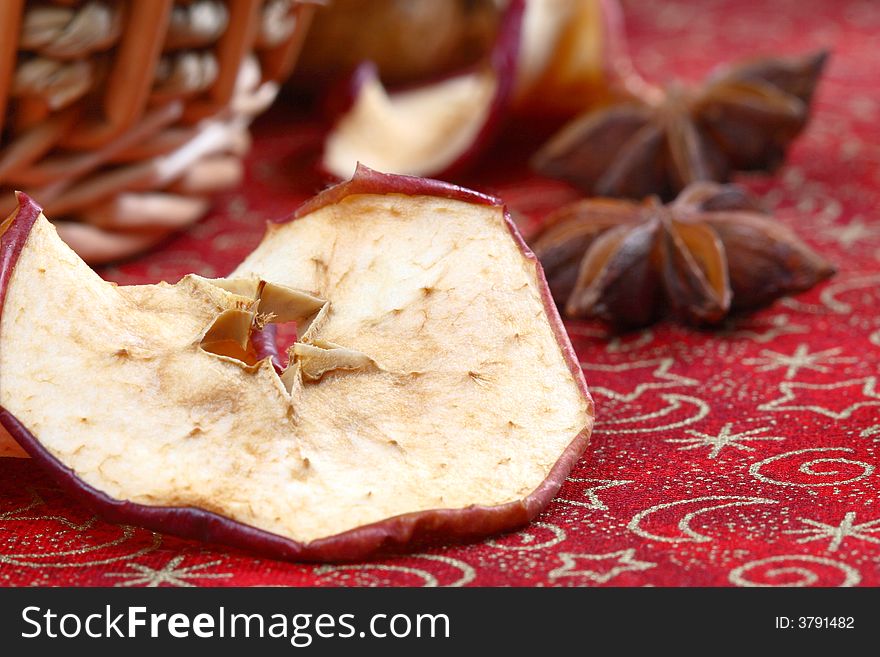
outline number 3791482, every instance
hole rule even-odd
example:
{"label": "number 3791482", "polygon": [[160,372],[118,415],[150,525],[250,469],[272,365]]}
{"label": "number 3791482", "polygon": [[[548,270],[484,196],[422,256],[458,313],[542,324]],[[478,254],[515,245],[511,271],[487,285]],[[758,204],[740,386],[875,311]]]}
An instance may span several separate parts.
{"label": "number 3791482", "polygon": [[795,617],[777,616],[775,620],[775,627],[778,629],[854,629],[854,617],[848,616],[805,616]]}

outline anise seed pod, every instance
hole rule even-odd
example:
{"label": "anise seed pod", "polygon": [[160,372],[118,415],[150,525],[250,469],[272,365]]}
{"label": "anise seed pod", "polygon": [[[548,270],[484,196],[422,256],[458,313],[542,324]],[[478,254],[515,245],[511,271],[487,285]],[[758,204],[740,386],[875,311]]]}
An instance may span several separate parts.
{"label": "anise seed pod", "polygon": [[644,99],[632,99],[585,114],[568,124],[535,154],[531,164],[541,173],[573,183],[589,195],[640,198],[654,194],[667,201],[692,182],[703,180],[726,182],[733,171],[757,170],[772,171],[782,164],[786,150],[808,121],[810,100],[829,53],[824,51],[796,58],[765,58],[717,71],[701,87],[690,89],[677,84]]}
{"label": "anise seed pod", "polygon": [[601,318],[619,329],[642,327],[668,314],[692,324],[717,324],[731,312],[761,307],[782,296],[806,290],[834,273],[834,268],[799,239],[796,234],[764,213],[755,199],[739,186],[697,181],[686,188],[671,205],[664,205],[654,196],[641,203],[605,198],[580,200],[555,211],[531,244],[541,262],[554,297],[568,318]]}

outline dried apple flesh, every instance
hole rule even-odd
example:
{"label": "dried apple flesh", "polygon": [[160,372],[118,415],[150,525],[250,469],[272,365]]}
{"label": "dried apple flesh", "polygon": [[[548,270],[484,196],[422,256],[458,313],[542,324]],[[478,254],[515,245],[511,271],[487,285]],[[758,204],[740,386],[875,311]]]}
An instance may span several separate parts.
{"label": "dried apple flesh", "polygon": [[377,77],[371,76],[362,83],[352,108],[341,119],[327,138],[322,166],[340,178],[350,177],[359,161],[376,169],[419,175],[428,175],[447,169],[470,148],[487,122],[499,84],[494,71],[488,69],[470,73],[418,89],[389,95]]}
{"label": "dried apple flesh", "polygon": [[[211,280],[189,275],[175,285],[117,286],[103,281],[65,245],[42,215],[34,222],[9,279],[0,324],[0,406],[81,482],[111,498],[145,506],[197,508],[303,544],[398,516],[438,509],[488,508],[520,501],[539,489],[576,437],[589,435],[593,410],[535,261],[512,235],[502,208],[429,195],[381,193],[348,195],[288,223],[272,225],[264,241],[228,279]],[[225,313],[288,321],[297,316],[304,328],[290,353],[292,365],[279,377],[268,358],[252,363],[205,349],[204,338],[213,327],[225,339],[247,343],[248,323],[216,320]],[[470,533],[480,534],[479,518]]]}

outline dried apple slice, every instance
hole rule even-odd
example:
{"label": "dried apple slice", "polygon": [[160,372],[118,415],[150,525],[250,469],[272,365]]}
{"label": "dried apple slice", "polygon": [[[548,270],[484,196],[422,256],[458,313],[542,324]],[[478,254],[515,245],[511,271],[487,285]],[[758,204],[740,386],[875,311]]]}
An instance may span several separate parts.
{"label": "dried apple slice", "polygon": [[573,115],[617,97],[654,98],[658,92],[635,71],[627,51],[620,8],[616,0],[511,0],[499,25],[494,47],[486,62],[472,71],[391,94],[380,81],[376,67],[369,63],[359,66],[349,83],[345,110],[326,137],[321,168],[342,179],[350,176],[358,161],[382,170],[406,174],[451,177],[478,155],[513,108],[519,114],[535,115],[543,118]]}
{"label": "dried apple slice", "polygon": [[[592,424],[592,403],[539,266],[496,200],[448,184],[359,170],[353,180],[326,191],[299,209],[289,222],[271,225],[262,243],[227,280],[187,276],[175,285],[116,286],[103,281],[69,249],[30,199],[19,194],[19,208],[0,228],[0,424],[71,493],[111,520],[241,547],[276,557],[321,560],[355,559],[429,539],[453,540],[483,536],[525,524],[550,500],[587,444]],[[287,350],[291,364],[280,376],[257,339],[264,324],[298,321],[298,341]]]}
{"label": "dried apple slice", "polygon": [[616,95],[643,94],[647,85],[634,68],[627,49],[621,9],[617,0],[528,0],[523,21],[522,38],[514,99],[518,109],[529,113],[565,115],[577,114],[592,106],[604,103]]}
{"label": "dried apple slice", "polygon": [[405,91],[389,93],[380,81],[375,67],[368,63],[360,67],[351,81],[352,103],[326,138],[321,167],[339,178],[350,178],[358,162],[380,170],[411,175],[448,175],[466,164],[493,134],[510,101],[514,85],[524,0],[513,0],[505,12],[493,50],[486,63],[469,72]]}

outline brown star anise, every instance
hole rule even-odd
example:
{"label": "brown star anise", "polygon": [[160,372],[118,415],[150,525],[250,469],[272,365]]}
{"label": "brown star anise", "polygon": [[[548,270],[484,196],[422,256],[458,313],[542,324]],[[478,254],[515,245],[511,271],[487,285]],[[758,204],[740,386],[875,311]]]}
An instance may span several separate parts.
{"label": "brown star anise", "polygon": [[603,198],[577,201],[554,212],[531,243],[542,264],[554,298],[568,317],[580,318],[593,317],[603,319],[620,329],[643,326],[667,314],[695,324],[714,324],[722,320],[728,313],[763,306],[781,296],[806,290],[834,273],[834,268],[806,245],[793,232],[764,213],[756,201],[740,187],[700,181],[687,187],[672,204],[664,205],[654,196],[641,203]]}
{"label": "brown star anise", "polygon": [[701,87],[690,89],[674,83],[665,92],[655,88],[642,99],[633,99],[585,114],[571,122],[537,152],[532,164],[540,173],[571,182],[590,195],[639,198],[654,194],[668,201],[688,184],[699,180],[728,181],[732,171],[758,170],[771,172],[781,164],[788,146],[806,124],[811,97],[828,55],[822,52],[792,59],[768,58],[743,63],[710,76]]}

